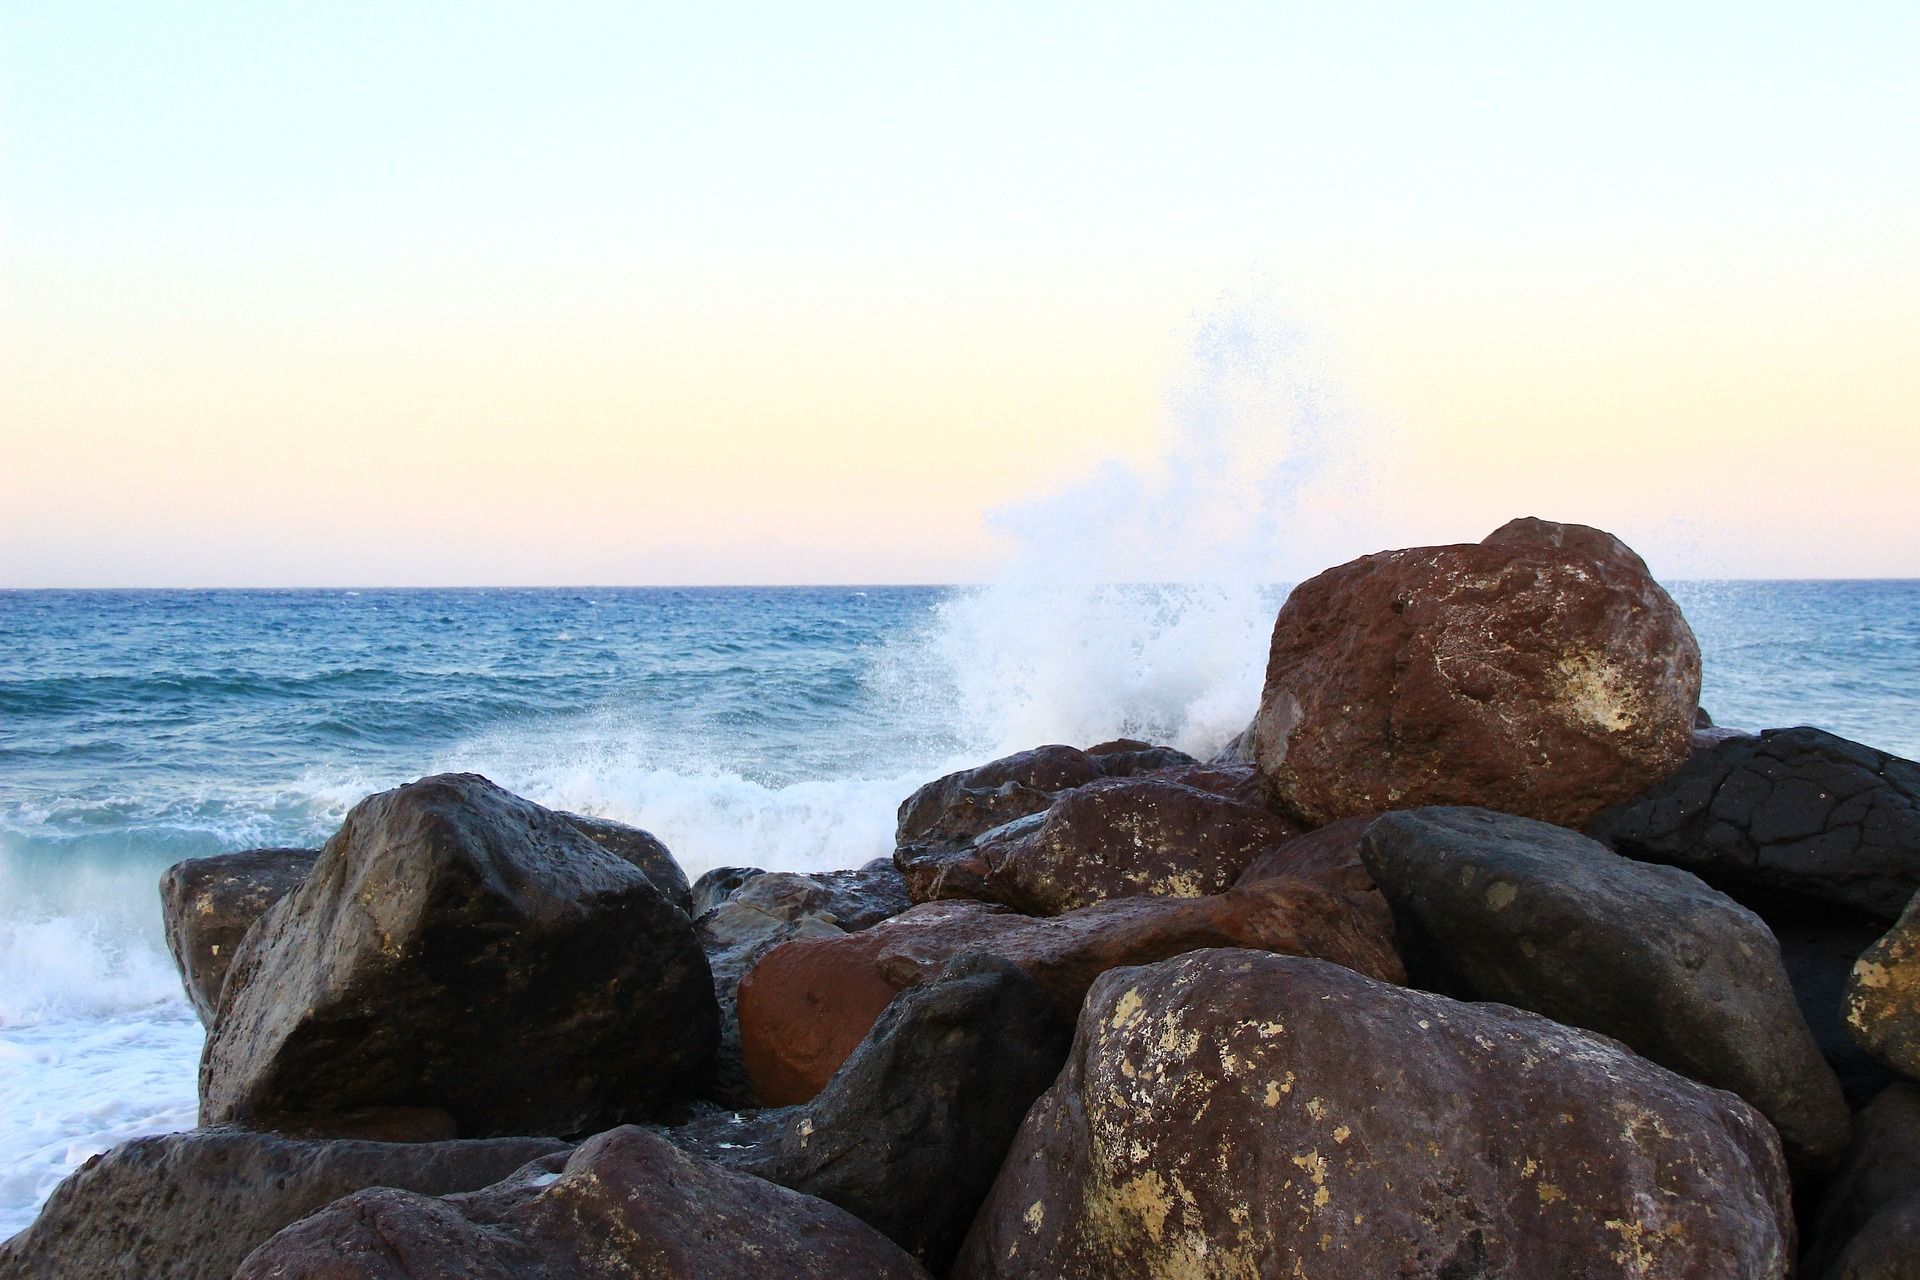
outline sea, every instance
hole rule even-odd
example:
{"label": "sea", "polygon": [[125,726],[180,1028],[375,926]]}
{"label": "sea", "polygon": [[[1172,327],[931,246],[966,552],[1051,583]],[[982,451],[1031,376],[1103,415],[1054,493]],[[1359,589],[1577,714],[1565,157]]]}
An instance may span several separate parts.
{"label": "sea", "polygon": [[[433,772],[470,769],[543,804],[634,822],[663,838],[693,876],[720,864],[806,870],[848,867],[889,852],[897,803],[926,779],[1028,745],[1139,736],[1210,755],[1247,722],[1258,696],[1269,630],[1285,587],[1027,585],[977,587],[0,592],[0,1239],[25,1226],[56,1182],[92,1154],[137,1135],[192,1127],[201,1032],[163,944],[156,880],[174,860],[260,846],[318,846],[360,797]],[[1706,706],[1718,723],[1746,729],[1811,723],[1910,758],[1920,756],[1920,581],[1670,583],[1703,644]]]}

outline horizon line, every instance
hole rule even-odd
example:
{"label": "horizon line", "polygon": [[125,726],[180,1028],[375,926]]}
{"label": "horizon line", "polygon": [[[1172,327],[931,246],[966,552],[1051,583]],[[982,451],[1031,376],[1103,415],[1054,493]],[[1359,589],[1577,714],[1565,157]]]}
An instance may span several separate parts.
{"label": "horizon line", "polygon": [[[144,592],[212,593],[337,592],[513,591],[518,592],[551,591],[890,590],[938,590],[1023,585],[1043,587],[1062,584],[1045,582],[1018,584],[986,579],[945,582],[841,582],[785,583],[721,582],[699,583],[569,583],[364,584],[246,585],[0,586],[0,594],[128,594]],[[1785,577],[1736,576],[1656,578],[1656,582],[1682,584],[1753,583],[1920,583],[1920,576],[1869,575],[1865,576],[1807,576]],[[1223,584],[1200,579],[1116,580],[1073,582],[1065,585],[1157,587],[1176,586],[1204,587]],[[1299,582],[1275,581],[1257,584],[1264,587],[1293,587]]]}

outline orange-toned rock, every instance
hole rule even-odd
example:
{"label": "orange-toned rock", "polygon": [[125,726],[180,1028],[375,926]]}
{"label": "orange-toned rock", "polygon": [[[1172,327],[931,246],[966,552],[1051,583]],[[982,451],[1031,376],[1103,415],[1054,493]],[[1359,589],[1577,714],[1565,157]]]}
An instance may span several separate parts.
{"label": "orange-toned rock", "polygon": [[1483,542],[1382,552],[1326,571],[1295,589],[1276,618],[1263,697],[1254,725],[1254,754],[1281,807],[1312,825],[1391,808],[1441,804],[1476,805],[1574,827],[1643,790],[1686,761],[1701,682],[1699,648],[1679,609],[1632,550],[1599,529],[1526,519],[1510,522]]}
{"label": "orange-toned rock", "polygon": [[1201,898],[1116,898],[1054,917],[1024,917],[996,904],[959,900],[924,904],[858,935],[792,941],[769,952],[740,984],[739,1013],[746,1066],[757,1094],[768,1103],[803,1102],[819,1090],[860,1041],[894,993],[932,979],[953,959],[976,952],[1008,958],[1034,977],[1067,1017],[1073,1018],[1089,985],[1109,968],[1155,961],[1206,947],[1237,947],[1324,958],[1393,983],[1406,976],[1391,941],[1391,926],[1347,896],[1301,880],[1279,877]]}

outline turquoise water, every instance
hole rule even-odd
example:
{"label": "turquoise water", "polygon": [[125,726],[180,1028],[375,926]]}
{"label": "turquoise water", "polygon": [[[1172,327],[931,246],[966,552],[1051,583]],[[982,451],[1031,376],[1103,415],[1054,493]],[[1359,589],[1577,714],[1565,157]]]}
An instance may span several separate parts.
{"label": "turquoise water", "polygon": [[[1043,741],[1089,742],[1130,732],[1206,754],[1244,724],[1256,700],[1278,588],[946,588],[0,593],[0,1237],[20,1227],[67,1168],[126,1135],[191,1125],[198,1032],[160,941],[155,879],[178,858],[264,844],[318,844],[360,796],[435,770],[472,768],[544,803],[631,820],[660,834],[693,873],[727,862],[798,868],[848,867],[890,850],[894,807],[918,783],[950,768]],[[1910,757],[1920,755],[1920,582],[1675,583],[1707,658],[1704,703],[1722,724],[1753,728],[1810,722]]]}

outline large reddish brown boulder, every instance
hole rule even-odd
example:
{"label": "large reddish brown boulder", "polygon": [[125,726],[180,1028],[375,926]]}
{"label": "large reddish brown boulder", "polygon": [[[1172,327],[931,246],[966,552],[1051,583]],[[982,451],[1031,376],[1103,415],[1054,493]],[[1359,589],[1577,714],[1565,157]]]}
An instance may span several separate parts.
{"label": "large reddish brown boulder", "polygon": [[1300,833],[1298,826],[1260,805],[1159,775],[1098,781],[1065,793],[1041,815],[1003,828],[980,839],[975,852],[984,867],[979,897],[1008,904],[1028,914],[1055,915],[1112,898],[1132,896],[1197,897],[1226,891],[1255,857]]}
{"label": "large reddish brown boulder", "polygon": [[382,1188],[351,1195],[280,1232],[247,1257],[234,1280],[676,1280],[847,1280],[928,1280],[928,1272],[892,1242],[839,1207],[752,1176],[726,1170],[679,1150],[663,1138],[633,1126],[598,1134],[567,1157],[544,1160],[483,1191],[441,1198]]}
{"label": "large reddish brown boulder", "polygon": [[1324,572],[1294,589],[1276,619],[1262,701],[1254,723],[1255,757],[1283,808],[1316,827],[1360,813],[1433,804],[1472,804],[1572,826],[1640,792],[1686,761],[1700,686],[1700,650],[1678,607],[1628,547],[1597,529],[1527,519],[1506,524],[1481,543],[1417,548],[1374,554]]}
{"label": "large reddish brown boulder", "polygon": [[920,787],[898,809],[895,861],[915,902],[975,895],[984,869],[973,856],[973,844],[981,835],[1014,820],[1046,810],[1060,794],[1102,778],[1128,777],[1198,762],[1178,750],[1123,738],[1083,750],[1060,744],[1045,745],[944,776]]}
{"label": "large reddish brown boulder", "polygon": [[1034,977],[1068,1019],[1074,1016],[1090,983],[1109,968],[1158,960],[1195,949],[1227,946],[1322,957],[1390,981],[1405,980],[1388,924],[1350,898],[1308,882],[1278,878],[1200,898],[1116,898],[1054,917],[1026,917],[991,903],[952,901],[924,904],[858,935],[793,941],[769,951],[741,984],[738,1005],[745,1062],[758,1097],[772,1105],[807,1101],[825,1085],[897,992],[930,980],[957,957],[979,952],[1009,959]]}
{"label": "large reddish brown boulder", "polygon": [[1718,1277],[1765,1280],[1787,1274],[1794,1236],[1785,1166],[1772,1128],[1741,1100],[1656,1067],[1612,1041],[1501,1005],[1472,1005],[1381,983],[1327,962],[1245,951],[1201,951],[1152,966],[1108,972],[1089,991],[1067,1068],[1029,1114],[951,1274],[958,1280],[1167,1280],[1171,1277],[1326,1280],[1392,1276],[1433,1278]]}

